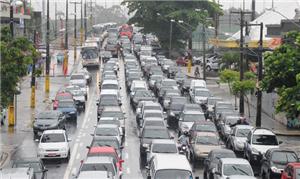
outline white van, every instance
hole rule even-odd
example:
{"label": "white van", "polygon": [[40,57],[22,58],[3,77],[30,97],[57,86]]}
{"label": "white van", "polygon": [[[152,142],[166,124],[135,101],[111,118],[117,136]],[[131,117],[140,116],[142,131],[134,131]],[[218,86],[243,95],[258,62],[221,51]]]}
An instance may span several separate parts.
{"label": "white van", "polygon": [[204,80],[193,80],[195,79],[191,80],[190,87],[190,96],[192,96],[194,92],[194,89],[197,88],[207,88],[206,83]]}
{"label": "white van", "polygon": [[94,66],[99,67],[100,63],[99,53],[98,44],[94,42],[92,43],[84,43],[81,49],[82,62],[82,66],[85,67]]}
{"label": "white van", "polygon": [[175,154],[156,154],[151,158],[149,162],[149,166],[145,167],[147,168],[147,179],[155,179],[168,178],[173,179],[178,178],[199,179],[199,177],[194,177],[192,169],[188,160],[187,159],[185,155]]}

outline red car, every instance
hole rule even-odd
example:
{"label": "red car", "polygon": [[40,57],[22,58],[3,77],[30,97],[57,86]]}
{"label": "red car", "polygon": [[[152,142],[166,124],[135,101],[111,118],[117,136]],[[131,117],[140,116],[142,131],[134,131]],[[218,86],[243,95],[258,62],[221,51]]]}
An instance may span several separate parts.
{"label": "red car", "polygon": [[176,64],[179,66],[187,66],[188,62],[188,60],[183,57],[178,57],[176,61]]}
{"label": "red car", "polygon": [[73,100],[73,95],[71,93],[67,92],[58,92],[56,95],[55,99],[53,101],[53,109],[56,110],[58,106],[60,100]]}
{"label": "red car", "polygon": [[300,170],[300,163],[298,162],[296,163],[289,163],[282,172],[281,177],[281,179],[297,179],[299,178]]}
{"label": "red car", "polygon": [[119,171],[122,171],[122,163],[125,161],[121,159],[118,155],[114,147],[92,147],[90,148],[89,149],[88,156],[109,156],[113,158],[116,162],[117,166],[119,169]]}

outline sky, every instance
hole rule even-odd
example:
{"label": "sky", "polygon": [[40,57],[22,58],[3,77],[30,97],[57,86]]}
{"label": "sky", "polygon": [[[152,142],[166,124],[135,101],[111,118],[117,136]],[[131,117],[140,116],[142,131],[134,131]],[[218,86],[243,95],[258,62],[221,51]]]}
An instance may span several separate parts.
{"label": "sky", "polygon": [[[261,12],[266,8],[271,8],[272,6],[272,1],[274,2],[274,7],[279,7],[284,4],[295,2],[293,3],[294,5],[296,1],[298,5],[298,8],[300,8],[300,0],[260,0],[256,0],[256,11]],[[242,8],[244,3],[245,5],[245,9],[250,9],[251,7],[252,0],[215,0],[215,1],[220,3],[223,7],[223,9],[228,9],[229,7]],[[65,1],[67,0],[49,0],[50,12],[50,18],[54,18],[55,1],[57,4],[57,11],[60,11],[65,12]],[[88,2],[92,1],[97,3],[99,5],[110,7],[114,5],[119,5],[123,1],[121,0],[86,0]],[[42,2],[43,0],[27,0],[32,2],[34,9],[41,10],[42,10]],[[69,14],[75,13],[74,12],[74,5],[69,5]],[[80,5],[78,5],[77,8],[78,16],[80,16]],[[69,2],[81,2],[81,0],[69,0]],[[45,3],[45,10],[46,8],[46,0],[44,0]],[[73,19],[72,15],[68,18]],[[294,7],[292,7],[292,10],[294,10]],[[152,0],[147,0],[150,1]]]}

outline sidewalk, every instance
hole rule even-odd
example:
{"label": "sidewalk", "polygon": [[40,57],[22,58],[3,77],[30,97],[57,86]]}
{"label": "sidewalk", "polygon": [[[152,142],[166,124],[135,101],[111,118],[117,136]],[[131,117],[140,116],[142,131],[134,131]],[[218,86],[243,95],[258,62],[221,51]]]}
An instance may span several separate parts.
{"label": "sidewalk", "polygon": [[[284,124],[285,119],[283,115],[281,114],[275,114],[275,112],[271,115],[270,115],[264,111],[264,108],[270,107],[268,106],[263,106],[262,113],[262,127],[269,128],[267,129],[272,129],[275,134],[285,136],[300,136],[300,132],[299,130],[295,130],[289,129]],[[222,97],[224,100],[232,102],[232,104],[235,104],[235,97],[229,93],[229,89],[227,84],[219,84],[219,77],[213,77],[207,76],[207,86],[209,90],[216,96]],[[245,98],[245,116],[250,119],[250,121],[251,125],[255,126],[256,114],[256,97],[252,95],[248,95],[249,99],[250,118],[249,115],[248,104]],[[195,66],[194,66],[191,73],[189,75],[187,72],[187,68],[185,67],[180,68],[186,73],[189,78],[193,78],[198,79],[194,76],[194,72]],[[269,95],[264,94],[262,98],[269,98]],[[200,72],[200,76],[199,80],[203,78],[203,73]],[[239,103],[239,98],[237,98],[237,107]]]}
{"label": "sidewalk", "polygon": [[[63,76],[62,66],[60,64],[57,68],[50,72],[50,93],[48,94],[45,93],[45,79],[43,76],[36,79],[36,100],[35,109],[31,109],[30,105],[31,97],[31,89],[30,85],[31,81],[31,75],[24,77],[21,83],[21,94],[17,96],[17,111],[16,122],[14,127],[7,127],[7,121],[5,121],[5,125],[0,127],[0,167],[6,162],[3,160],[9,161],[10,158],[18,148],[18,147],[22,145],[26,145],[26,140],[28,140],[28,135],[32,135],[32,127],[34,119],[36,114],[47,109],[52,109],[52,99],[54,99],[55,95],[58,90],[69,82],[68,78]],[[73,50],[70,50],[69,55],[68,72],[68,76],[74,71],[79,68],[80,54],[80,50],[77,51],[78,54],[76,63],[74,65],[74,59]],[[52,64],[56,64],[55,53],[51,59],[51,68]]]}

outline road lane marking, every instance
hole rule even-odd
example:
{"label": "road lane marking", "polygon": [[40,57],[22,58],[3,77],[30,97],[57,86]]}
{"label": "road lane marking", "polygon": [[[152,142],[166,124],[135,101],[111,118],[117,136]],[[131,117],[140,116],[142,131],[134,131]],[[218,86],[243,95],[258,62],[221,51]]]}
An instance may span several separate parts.
{"label": "road lane marking", "polygon": [[128,144],[126,140],[125,143],[125,147],[128,147]]}
{"label": "road lane marking", "polygon": [[76,156],[76,160],[78,160],[80,158],[80,154],[78,153]]}
{"label": "road lane marking", "polygon": [[130,168],[128,166],[126,170],[127,174],[130,174]]}
{"label": "road lane marking", "polygon": [[125,159],[128,159],[129,157],[128,153],[125,153]]}
{"label": "road lane marking", "polygon": [[[73,167],[73,166],[75,159],[74,157],[77,152],[78,154],[78,145],[79,147],[78,143],[75,143],[74,147],[73,148],[71,158],[69,162],[65,172],[64,179],[68,179],[70,178],[70,174],[71,170]],[[86,112],[84,116],[83,122],[81,126],[81,130],[86,127],[89,127],[87,126],[86,125],[87,119],[89,115],[90,114]],[[86,110],[87,111],[89,111],[91,108],[92,103],[93,105],[92,101],[94,100],[91,100],[88,103]],[[95,94],[94,93],[96,88],[95,87],[92,91],[92,93],[91,98],[94,99],[93,98]]]}
{"label": "road lane marking", "polygon": [[73,166],[74,161],[75,161],[74,159],[78,149],[78,143],[75,143],[73,150],[71,154],[71,158],[65,173],[64,178],[65,179],[69,179],[70,171],[72,167],[70,166]]}

